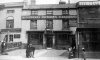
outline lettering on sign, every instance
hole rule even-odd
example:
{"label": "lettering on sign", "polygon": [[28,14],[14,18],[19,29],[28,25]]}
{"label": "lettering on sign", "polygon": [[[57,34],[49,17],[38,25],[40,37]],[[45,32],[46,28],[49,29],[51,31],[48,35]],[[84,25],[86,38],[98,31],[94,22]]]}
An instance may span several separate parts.
{"label": "lettering on sign", "polygon": [[82,1],[84,2],[79,2],[79,5],[100,5],[100,1]]}
{"label": "lettering on sign", "polygon": [[50,18],[53,19],[51,18],[55,19],[66,18],[77,18],[77,16],[75,15],[71,16],[22,16],[22,19],[43,19]]}

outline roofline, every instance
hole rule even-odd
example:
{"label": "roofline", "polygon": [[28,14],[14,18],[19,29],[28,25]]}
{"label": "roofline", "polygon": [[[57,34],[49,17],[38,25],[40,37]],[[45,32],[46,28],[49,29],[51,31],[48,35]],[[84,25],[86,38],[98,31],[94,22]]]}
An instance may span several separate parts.
{"label": "roofline", "polygon": [[6,3],[0,3],[0,5],[4,5],[4,8],[12,8],[19,7],[23,7],[24,3],[25,2],[10,2]]}

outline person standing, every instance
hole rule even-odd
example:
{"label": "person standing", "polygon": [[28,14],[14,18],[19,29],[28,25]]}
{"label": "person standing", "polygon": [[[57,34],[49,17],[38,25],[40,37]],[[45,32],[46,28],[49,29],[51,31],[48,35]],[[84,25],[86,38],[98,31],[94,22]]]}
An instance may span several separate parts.
{"label": "person standing", "polygon": [[32,44],[28,44],[27,46],[26,53],[26,57],[28,58],[32,57],[33,58],[34,57],[35,47],[34,48]]}
{"label": "person standing", "polygon": [[2,55],[5,51],[6,44],[3,40],[3,42],[1,42],[1,53]]}

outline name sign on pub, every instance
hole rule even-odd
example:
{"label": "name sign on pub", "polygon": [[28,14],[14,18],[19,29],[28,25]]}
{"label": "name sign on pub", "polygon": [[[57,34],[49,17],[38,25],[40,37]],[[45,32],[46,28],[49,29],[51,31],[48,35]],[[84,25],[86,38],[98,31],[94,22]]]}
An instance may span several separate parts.
{"label": "name sign on pub", "polygon": [[80,1],[78,4],[78,5],[85,6],[85,5],[89,6],[93,5],[91,6],[100,5],[100,1]]}
{"label": "name sign on pub", "polygon": [[49,18],[53,19],[57,19],[68,18],[76,18],[78,17],[73,15],[71,16],[22,16],[23,21],[25,19],[44,19],[48,18],[49,20]]}

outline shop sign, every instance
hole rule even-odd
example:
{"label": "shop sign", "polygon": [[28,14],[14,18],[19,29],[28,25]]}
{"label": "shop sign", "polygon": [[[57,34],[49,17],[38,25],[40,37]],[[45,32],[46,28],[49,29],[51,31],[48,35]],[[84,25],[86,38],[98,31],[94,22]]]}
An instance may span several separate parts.
{"label": "shop sign", "polygon": [[68,16],[22,16],[23,21],[25,19],[51,19],[49,18],[54,19],[59,19],[72,18],[77,18],[77,16],[75,15],[72,15]]}
{"label": "shop sign", "polygon": [[83,6],[91,6],[96,5],[100,5],[100,1],[81,1],[83,2],[79,2],[78,5]]}

